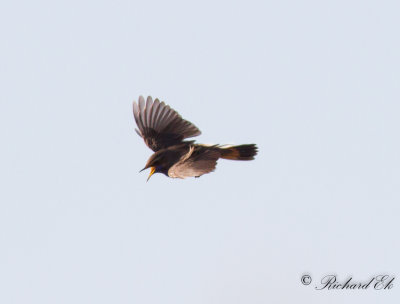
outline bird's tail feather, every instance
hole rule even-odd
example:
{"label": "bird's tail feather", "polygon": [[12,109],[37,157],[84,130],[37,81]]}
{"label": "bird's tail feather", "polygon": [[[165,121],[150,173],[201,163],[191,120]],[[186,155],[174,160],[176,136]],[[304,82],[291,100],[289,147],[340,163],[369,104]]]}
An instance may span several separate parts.
{"label": "bird's tail feather", "polygon": [[230,146],[221,146],[219,147],[221,155],[221,158],[225,159],[236,160],[253,160],[258,151],[256,145],[254,144],[242,144],[244,145]]}

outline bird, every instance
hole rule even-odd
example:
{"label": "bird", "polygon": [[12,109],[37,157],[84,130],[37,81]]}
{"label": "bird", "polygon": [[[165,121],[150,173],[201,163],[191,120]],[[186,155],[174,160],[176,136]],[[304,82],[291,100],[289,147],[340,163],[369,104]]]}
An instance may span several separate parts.
{"label": "bird", "polygon": [[199,177],[203,175],[214,171],[216,167],[218,159],[239,160],[247,161],[253,160],[258,151],[256,144],[229,145],[208,145],[195,143],[195,140],[184,140],[193,137],[198,136],[202,133],[194,124],[182,118],[177,112],[164,102],[160,102],[157,98],[153,101],[151,96],[147,97],[146,102],[143,96],[139,96],[138,102],[133,101],[133,114],[138,128],[134,130],[144,141],[147,146],[154,152],[148,160],[144,168],[138,172],[151,168],[147,182],[154,173],[161,173],[171,178],[178,178],[182,179],[190,177]]}

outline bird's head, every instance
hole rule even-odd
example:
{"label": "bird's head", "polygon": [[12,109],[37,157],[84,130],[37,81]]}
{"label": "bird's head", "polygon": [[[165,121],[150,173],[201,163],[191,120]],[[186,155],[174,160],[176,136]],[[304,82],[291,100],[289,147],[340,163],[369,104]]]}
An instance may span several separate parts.
{"label": "bird's head", "polygon": [[162,173],[167,174],[168,168],[167,170],[165,162],[166,160],[163,155],[164,154],[156,153],[151,156],[147,162],[145,167],[141,170],[138,172],[140,172],[149,168],[150,168],[150,173],[147,179],[147,181],[149,180],[151,176],[155,173]]}

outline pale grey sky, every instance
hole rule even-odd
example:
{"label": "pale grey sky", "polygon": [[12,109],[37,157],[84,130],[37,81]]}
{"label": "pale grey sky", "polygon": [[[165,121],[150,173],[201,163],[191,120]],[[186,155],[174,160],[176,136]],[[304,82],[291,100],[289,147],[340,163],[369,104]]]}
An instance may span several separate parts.
{"label": "pale grey sky", "polygon": [[[317,281],[327,274],[337,274],[340,280],[353,276],[355,280],[365,281],[377,274],[400,276],[400,247],[398,241],[400,202],[399,86],[400,74],[399,1],[393,1],[49,1],[3,1],[0,5],[1,63],[0,160],[0,303],[174,303],[308,303],[400,303],[399,276],[390,291],[320,291],[300,283],[301,274],[308,273]],[[140,94],[161,98],[203,131],[197,141],[205,143],[258,143],[260,153],[254,162],[219,161],[216,172],[197,179],[175,180],[157,174],[146,184],[147,173],[139,174],[151,152],[136,134],[131,106]]]}

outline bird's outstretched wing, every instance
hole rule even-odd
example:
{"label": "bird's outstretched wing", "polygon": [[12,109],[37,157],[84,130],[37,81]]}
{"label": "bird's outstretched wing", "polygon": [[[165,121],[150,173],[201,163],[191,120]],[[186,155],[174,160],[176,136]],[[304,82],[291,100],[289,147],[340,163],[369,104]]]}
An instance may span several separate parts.
{"label": "bird's outstretched wing", "polygon": [[139,130],[135,130],[144,140],[147,146],[155,152],[161,149],[181,143],[184,139],[200,135],[202,133],[195,125],[188,121],[183,119],[178,113],[163,102],[160,102],[157,98],[153,101],[150,95],[145,102],[144,97],[140,95],[138,103],[134,102],[133,105],[133,112],[135,120]]}
{"label": "bird's outstretched wing", "polygon": [[186,154],[175,164],[168,170],[168,176],[175,178],[198,177],[204,174],[212,172],[215,168],[217,163],[218,158],[220,157],[220,153],[216,150],[212,148],[208,148],[196,146],[191,146],[189,152]]}

